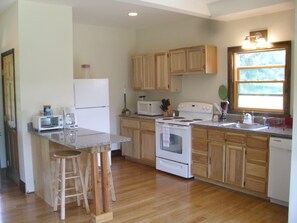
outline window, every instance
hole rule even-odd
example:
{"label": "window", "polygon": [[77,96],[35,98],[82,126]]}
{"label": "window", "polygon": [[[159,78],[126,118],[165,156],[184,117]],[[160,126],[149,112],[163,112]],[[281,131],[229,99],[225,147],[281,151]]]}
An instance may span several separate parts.
{"label": "window", "polygon": [[284,115],[289,113],[290,77],[290,62],[291,58],[290,53],[291,41],[287,42],[281,42],[272,44],[272,47],[268,49],[254,50],[250,51],[242,50],[241,47],[232,47],[228,48],[228,86],[229,88],[228,95],[230,102],[230,112],[254,111],[260,113],[267,113]]}

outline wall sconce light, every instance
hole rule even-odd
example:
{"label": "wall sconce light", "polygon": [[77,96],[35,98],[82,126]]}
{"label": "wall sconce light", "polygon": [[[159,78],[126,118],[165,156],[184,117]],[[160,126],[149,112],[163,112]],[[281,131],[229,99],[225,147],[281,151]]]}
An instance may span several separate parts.
{"label": "wall sconce light", "polygon": [[250,32],[250,35],[245,37],[245,38],[242,44],[242,49],[246,49],[251,50],[259,48],[269,48],[270,46],[271,45],[267,42],[267,38],[268,32],[267,30],[263,30],[259,31],[256,31]]}

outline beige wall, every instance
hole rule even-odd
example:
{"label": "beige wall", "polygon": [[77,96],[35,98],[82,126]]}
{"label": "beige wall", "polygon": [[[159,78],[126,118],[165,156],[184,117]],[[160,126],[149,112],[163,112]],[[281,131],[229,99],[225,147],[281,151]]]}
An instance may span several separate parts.
{"label": "beige wall", "polygon": [[[18,32],[18,4],[14,4],[0,16],[0,52],[3,53],[11,49],[14,49],[15,63],[15,72],[18,73],[19,71],[19,55]],[[2,84],[0,84],[0,90],[1,94],[0,103],[0,132],[2,133],[0,136],[0,156],[1,168],[5,168],[6,166],[6,154],[5,150],[4,129],[3,111],[2,88]],[[0,76],[0,83],[2,83],[2,76]]]}
{"label": "beige wall", "polygon": [[[95,26],[79,24],[74,24],[73,36],[74,52],[74,78],[82,78],[84,77],[81,72],[81,64],[91,64],[90,74],[90,78],[109,78],[110,110],[110,121],[111,133],[119,133],[119,120],[118,116],[121,112],[124,105],[123,100],[123,93],[124,83],[129,83],[130,58],[135,46],[135,31],[129,29]],[[135,100],[134,94],[131,89],[128,89],[127,94],[127,103],[129,108],[131,104],[134,104]]]}
{"label": "beige wall", "polygon": [[73,106],[73,45],[72,36],[73,32],[72,17],[72,8],[70,7],[24,1],[19,1],[19,42],[20,50],[19,54],[20,68],[17,78],[17,107],[18,135],[18,143],[20,154],[20,160],[21,178],[26,184],[26,192],[34,191],[31,144],[30,135],[27,131],[27,123],[31,121],[31,117],[37,114],[44,104],[49,104],[53,107],[69,106]]}
{"label": "beige wall", "polygon": [[251,31],[255,30],[268,29],[269,41],[275,41],[294,40],[294,11],[291,10],[278,13],[256,17],[229,22],[221,22],[197,18],[163,26],[138,31],[137,36],[136,53],[152,52],[157,51],[202,44],[215,44],[218,48],[218,73],[216,76],[206,75],[192,75],[183,77],[183,88],[181,93],[171,93],[149,92],[145,93],[148,99],[159,100],[163,98],[170,98],[174,106],[183,101],[196,101],[219,102],[218,89],[221,84],[227,84],[227,47],[241,45],[244,38]]}

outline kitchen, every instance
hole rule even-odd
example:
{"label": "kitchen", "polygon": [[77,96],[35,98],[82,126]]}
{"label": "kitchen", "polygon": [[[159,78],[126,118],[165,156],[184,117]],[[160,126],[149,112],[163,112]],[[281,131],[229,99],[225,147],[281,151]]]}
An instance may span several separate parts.
{"label": "kitchen", "polygon": [[[26,157],[30,152],[26,131],[26,124],[30,117],[46,99],[49,104],[72,106],[71,85],[66,85],[59,87],[49,79],[47,85],[51,89],[55,89],[56,93],[50,95],[37,83],[44,83],[44,78],[49,77],[56,73],[58,79],[66,83],[71,82],[73,73],[79,78],[81,64],[87,63],[91,64],[91,77],[103,78],[108,76],[111,84],[110,89],[117,89],[111,92],[111,132],[119,133],[119,120],[118,115],[123,107],[123,98],[122,91],[124,82],[129,83],[129,62],[131,54],[136,54],[196,45],[210,43],[218,47],[218,76],[183,76],[181,93],[168,93],[150,92],[146,93],[147,98],[158,100],[162,98],[170,98],[174,108],[180,101],[203,101],[218,102],[217,88],[222,84],[226,84],[227,78],[226,47],[239,45],[250,30],[267,27],[271,41],[294,40],[294,10],[227,22],[218,22],[206,19],[192,18],[187,19],[165,25],[138,30],[90,25],[73,23],[73,34],[70,27],[73,19],[68,18],[65,33],[70,51],[65,52],[61,60],[67,69],[61,70],[61,63],[56,61],[58,69],[44,72],[44,67],[48,66],[47,62],[52,58],[37,58],[37,55],[49,50],[48,48],[42,49],[36,49],[28,44],[29,51],[35,53],[25,59],[21,50],[20,53],[22,66],[17,69],[24,69],[24,64],[31,64],[32,77],[28,71],[20,71],[25,79],[21,79],[19,93],[23,97],[18,114],[23,114],[19,118],[22,129],[20,146],[24,145],[20,157]],[[31,171],[30,160],[22,162],[21,178],[26,182],[30,193],[30,175]],[[135,93],[128,87],[127,92],[127,107],[134,112],[136,108],[137,96],[144,93]],[[43,20],[40,25],[26,24],[20,24],[33,34],[47,23]],[[39,4],[20,3],[20,10],[31,10],[31,6],[37,10],[46,10]],[[20,37],[24,41],[31,38],[39,42],[43,39],[43,46],[50,38],[46,36],[42,37],[24,36],[20,29]],[[31,90],[33,79],[35,83],[36,91],[41,93],[39,100]],[[40,67],[34,67],[34,62],[28,59],[34,59],[41,62]],[[7,13],[8,18],[13,17],[16,12],[11,10],[11,14]],[[71,17],[70,9],[66,8],[64,13]],[[52,56],[62,49],[55,48]],[[24,16],[22,23],[29,22]],[[72,61],[72,41],[74,64]],[[62,77],[61,72],[69,75]],[[63,91],[64,98],[59,97]],[[291,97],[291,105],[293,105],[293,97]],[[284,29],[284,24],[289,28]],[[31,99],[36,97],[36,101]],[[56,102],[57,97],[60,101]],[[11,27],[15,27],[14,23]],[[206,94],[201,92],[209,92]]]}

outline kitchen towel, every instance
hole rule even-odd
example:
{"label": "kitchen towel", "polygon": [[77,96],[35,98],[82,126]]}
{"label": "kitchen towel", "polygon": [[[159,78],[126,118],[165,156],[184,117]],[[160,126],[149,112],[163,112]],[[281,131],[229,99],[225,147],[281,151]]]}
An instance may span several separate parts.
{"label": "kitchen towel", "polygon": [[163,140],[163,147],[169,147],[170,143],[170,134],[169,125],[167,124],[163,124],[162,127],[162,132],[163,138],[162,136]]}

